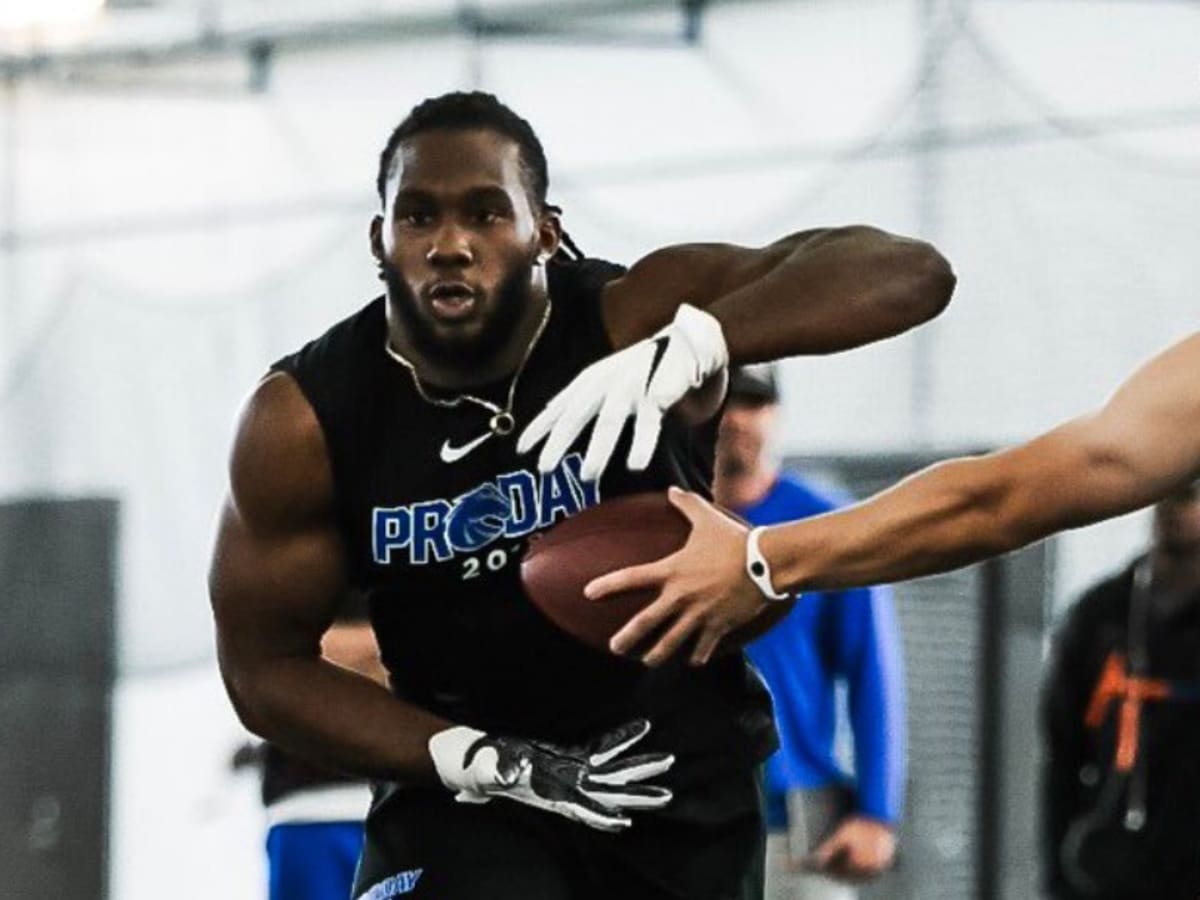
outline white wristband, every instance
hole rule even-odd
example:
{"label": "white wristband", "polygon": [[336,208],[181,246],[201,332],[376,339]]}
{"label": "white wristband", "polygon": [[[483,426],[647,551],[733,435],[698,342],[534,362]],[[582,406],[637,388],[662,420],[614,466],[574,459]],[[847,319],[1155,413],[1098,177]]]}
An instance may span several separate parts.
{"label": "white wristband", "polygon": [[786,592],[776,592],[772,584],[770,568],[759,546],[759,537],[765,526],[761,526],[751,529],[747,537],[746,550],[746,572],[748,576],[768,601],[776,602],[790,599],[790,594]]}

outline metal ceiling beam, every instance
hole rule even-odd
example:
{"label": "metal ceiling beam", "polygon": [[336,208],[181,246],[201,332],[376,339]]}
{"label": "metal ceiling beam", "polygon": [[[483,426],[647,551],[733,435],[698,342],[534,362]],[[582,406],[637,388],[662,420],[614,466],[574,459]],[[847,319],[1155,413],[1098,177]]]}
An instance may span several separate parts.
{"label": "metal ceiling beam", "polygon": [[[585,43],[635,43],[651,46],[694,42],[699,39],[701,13],[714,3],[762,5],[780,0],[578,0],[565,7],[560,0],[534,0],[527,4],[501,9],[477,10],[465,16],[460,8],[434,13],[393,13],[244,27],[193,28],[189,33],[168,38],[113,44],[95,43],[71,49],[35,50],[25,54],[0,54],[0,77],[15,78],[76,76],[90,69],[115,66],[152,67],[234,56],[261,61],[264,46],[270,54],[337,49],[352,45],[401,42],[457,36],[469,36],[496,39],[570,40]],[[680,30],[659,34],[601,27],[594,21],[604,17],[675,11],[681,13]]]}

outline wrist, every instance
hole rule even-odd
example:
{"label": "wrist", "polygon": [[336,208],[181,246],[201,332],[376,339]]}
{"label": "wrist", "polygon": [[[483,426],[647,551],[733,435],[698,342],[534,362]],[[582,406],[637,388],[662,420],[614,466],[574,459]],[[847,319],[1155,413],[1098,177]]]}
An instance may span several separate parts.
{"label": "wrist", "polygon": [[750,529],[746,537],[745,560],[745,569],[747,576],[757,588],[767,602],[778,602],[790,599],[790,594],[786,591],[776,590],[772,567],[760,547],[760,537],[766,530],[764,526],[758,526]]}
{"label": "wrist", "polygon": [[465,765],[471,746],[486,735],[482,732],[467,726],[459,725],[447,728],[432,735],[428,741],[428,750],[436,772],[443,785],[448,789],[455,792],[480,793],[480,785],[472,773],[471,768]]}
{"label": "wrist", "polygon": [[774,587],[797,593],[811,588],[816,569],[815,564],[818,549],[814,546],[805,546],[804,540],[798,540],[793,536],[794,524],[766,528],[759,534],[759,548],[770,570]]}
{"label": "wrist", "polygon": [[692,388],[699,387],[714,374],[729,365],[729,352],[720,320],[707,311],[688,303],[683,303],[678,307],[670,327],[690,346],[695,363],[695,369],[692,376]]}

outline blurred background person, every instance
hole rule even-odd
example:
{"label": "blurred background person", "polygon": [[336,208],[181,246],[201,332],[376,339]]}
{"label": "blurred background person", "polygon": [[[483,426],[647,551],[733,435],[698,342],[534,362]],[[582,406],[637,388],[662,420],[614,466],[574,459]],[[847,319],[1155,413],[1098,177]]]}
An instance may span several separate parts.
{"label": "blurred background person", "polygon": [[[261,769],[261,792],[267,820],[268,900],[346,900],[350,897],[355,870],[363,845],[364,821],[371,799],[368,781],[322,769],[267,742],[243,745],[233,756],[234,769],[257,764]],[[367,614],[365,599],[358,593],[349,594],[341,619],[328,630],[322,640],[322,656],[338,665],[369,677],[386,686],[387,677]]]}
{"label": "blurred background person", "polygon": [[[746,649],[768,685],[774,704],[781,746],[767,764],[767,897],[771,900],[841,900],[858,895],[848,882],[872,879],[888,869],[894,858],[905,776],[905,717],[901,643],[891,591],[885,586],[805,595],[785,620]],[[842,506],[842,501],[781,467],[777,453],[780,395],[774,366],[746,366],[732,371],[727,403],[719,434],[714,490],[716,501],[758,526],[819,514]],[[839,681],[846,686],[847,712],[853,735],[853,777],[841,768],[836,751]]]}
{"label": "blurred background person", "polygon": [[1043,791],[1043,856],[1046,890],[1056,900],[1084,898],[1190,900],[1200,894],[1200,843],[1200,696],[1200,483],[1195,483],[1154,506],[1152,543],[1148,551],[1123,570],[1091,587],[1071,610],[1057,633],[1045,683],[1042,709],[1046,751]]}

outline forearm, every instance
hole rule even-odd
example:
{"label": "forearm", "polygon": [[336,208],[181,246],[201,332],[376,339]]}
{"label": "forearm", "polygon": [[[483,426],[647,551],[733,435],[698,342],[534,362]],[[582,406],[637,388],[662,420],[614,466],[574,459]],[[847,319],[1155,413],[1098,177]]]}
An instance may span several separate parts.
{"label": "forearm", "polygon": [[706,308],[721,321],[732,360],[739,364],[797,355],[829,353],[848,349],[899,334],[939,314],[949,302],[956,279],[947,261],[929,244],[894,236],[866,226],[852,226],[781,241],[773,250],[774,263],[754,279],[713,300]]}
{"label": "forearm", "polygon": [[865,502],[841,511],[766,529],[760,545],[771,566],[776,588],[831,589],[898,581],[959,567],[1014,548],[1036,536],[1037,522],[1022,519],[1016,486],[1001,474],[980,476],[988,464],[981,458],[950,461],[930,468]]}
{"label": "forearm", "polygon": [[222,661],[226,685],[237,712],[248,729],[298,755],[332,769],[375,779],[425,783],[437,782],[427,745],[430,736],[451,724],[390,694],[385,688],[363,676],[316,657],[291,656],[234,666]]}

